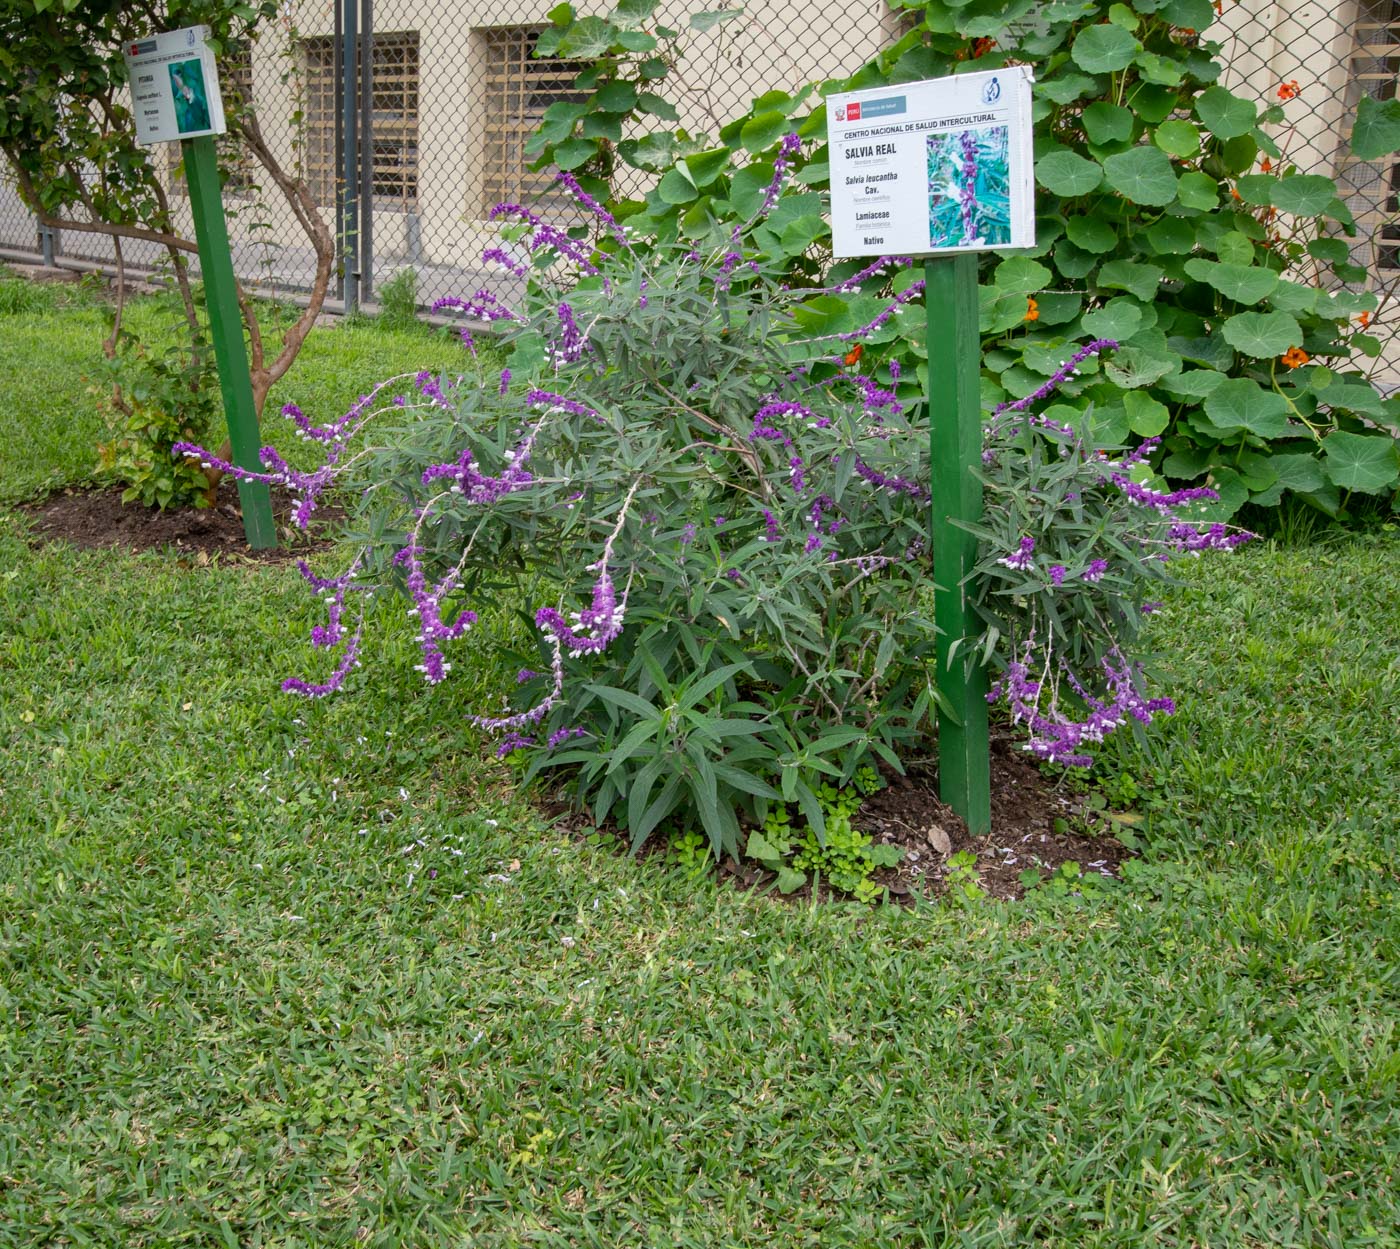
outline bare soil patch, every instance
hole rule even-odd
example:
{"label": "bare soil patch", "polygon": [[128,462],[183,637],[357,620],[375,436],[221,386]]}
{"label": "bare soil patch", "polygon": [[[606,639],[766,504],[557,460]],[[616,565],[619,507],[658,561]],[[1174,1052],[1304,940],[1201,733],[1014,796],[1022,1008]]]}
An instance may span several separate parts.
{"label": "bare soil patch", "polygon": [[200,564],[211,562],[214,558],[276,564],[300,557],[328,543],[328,531],[341,516],[339,509],[322,506],[313,516],[311,528],[305,532],[290,525],[291,504],[285,497],[272,499],[279,546],[256,552],[247,545],[238,498],[231,488],[222,490],[218,504],[212,508],[163,510],[121,502],[121,488],[74,488],[63,489],[37,502],[22,505],[17,509],[32,520],[35,538],[50,541],[64,541],[81,548],[120,548],[136,552],[172,549]]}
{"label": "bare soil patch", "polygon": [[[899,845],[905,853],[896,867],[877,869],[873,877],[897,902],[944,896],[963,874],[957,868],[970,854],[978,885],[989,898],[1017,900],[1027,892],[1021,874],[1034,868],[1044,879],[1071,861],[1085,874],[1117,879],[1121,863],[1134,855],[1112,835],[1093,801],[1044,774],[1010,737],[993,736],[991,763],[992,831],[985,836],[971,837],[962,818],[939,799],[936,766],[914,765],[904,777],[886,770],[884,787],[864,800],[852,823],[877,843]],[[719,878],[741,889],[774,890],[774,896],[797,902],[810,901],[814,893],[810,884],[786,896],[775,893],[775,875],[756,862],[728,857],[718,867]],[[596,832],[590,820],[555,800],[546,809],[566,830],[580,836]],[[640,857],[670,853],[665,837],[655,836],[641,849]],[[615,837],[619,853],[626,853],[626,834],[607,827],[602,831]],[[838,900],[845,897],[822,888],[820,897]]]}

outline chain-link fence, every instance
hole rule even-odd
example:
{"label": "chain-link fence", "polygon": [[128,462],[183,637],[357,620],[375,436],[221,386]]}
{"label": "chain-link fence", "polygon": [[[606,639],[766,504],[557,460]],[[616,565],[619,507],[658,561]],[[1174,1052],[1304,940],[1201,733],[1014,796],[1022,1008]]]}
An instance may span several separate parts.
{"label": "chain-link fence", "polygon": [[[252,100],[269,148],[286,168],[305,178],[338,242],[337,296],[345,306],[374,302],[394,276],[411,269],[420,304],[509,280],[500,270],[481,266],[479,253],[496,238],[487,218],[491,204],[550,196],[548,176],[531,170],[524,146],[551,101],[570,99],[575,65],[532,55],[550,0],[508,0],[491,6],[442,0],[305,0],[285,7],[281,25],[223,58],[224,89]],[[1223,42],[1226,86],[1265,101],[1285,103],[1288,121],[1276,130],[1287,164],[1336,177],[1361,229],[1352,253],[1383,302],[1373,326],[1388,345],[1381,371],[1400,374],[1400,165],[1393,159],[1364,163],[1350,157],[1348,138],[1360,97],[1393,98],[1400,75],[1400,0],[1309,1],[1289,7],[1266,0],[1221,0],[1209,37]],[[756,0],[739,17],[688,37],[684,60],[666,84],[690,132],[713,134],[763,93],[851,73],[899,35],[903,14],[883,0],[836,6],[805,0]],[[230,149],[226,193],[236,267],[243,278],[285,293],[308,289],[316,266],[312,248],[275,189],[260,185],[258,168]],[[108,265],[115,258],[108,238],[68,231],[46,239],[7,181],[0,179],[0,255]],[[127,265],[159,267],[164,253],[157,245],[128,241],[123,248]],[[686,30],[687,5],[671,0],[655,15],[658,22]],[[183,204],[177,152],[165,155],[176,210]]]}

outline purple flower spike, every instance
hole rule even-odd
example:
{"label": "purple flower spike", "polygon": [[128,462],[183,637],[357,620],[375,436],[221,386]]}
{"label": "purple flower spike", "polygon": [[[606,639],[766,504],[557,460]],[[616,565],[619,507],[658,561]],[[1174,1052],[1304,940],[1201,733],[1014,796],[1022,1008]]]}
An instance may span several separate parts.
{"label": "purple flower spike", "polygon": [[1029,569],[1034,563],[1033,553],[1036,545],[1034,539],[1028,536],[1023,536],[1020,540],[1018,550],[1011,555],[1000,559],[997,562],[1013,570],[1022,571]]}
{"label": "purple flower spike", "polygon": [[556,177],[556,181],[563,186],[581,207],[590,212],[602,223],[619,243],[630,251],[631,246],[623,229],[612,214],[595,199],[584,191],[575,176],[571,172],[561,171]]}
{"label": "purple flower spike", "polygon": [[[1077,374],[1079,365],[1089,358],[1107,350],[1118,349],[1118,341],[1107,339],[1097,339],[1075,352],[1069,361],[1065,362],[1048,381],[1030,395],[1019,400],[1002,403],[993,412],[994,417],[1006,412],[1022,412],[1055,392],[1064,381]],[[1067,432],[1061,426],[1061,432]]]}

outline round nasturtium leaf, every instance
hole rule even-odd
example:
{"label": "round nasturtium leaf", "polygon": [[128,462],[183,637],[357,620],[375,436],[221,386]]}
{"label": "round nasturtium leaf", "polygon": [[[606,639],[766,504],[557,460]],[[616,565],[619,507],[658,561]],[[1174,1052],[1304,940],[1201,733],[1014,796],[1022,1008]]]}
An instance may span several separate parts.
{"label": "round nasturtium leaf", "polygon": [[1090,25],[1077,35],[1071,49],[1071,55],[1076,64],[1089,73],[1103,73],[1121,70],[1128,67],[1142,47],[1131,32],[1113,24]]}
{"label": "round nasturtium leaf", "polygon": [[1303,492],[1315,491],[1323,488],[1325,480],[1321,465],[1315,453],[1277,453],[1268,457],[1269,467],[1274,471],[1276,481],[1285,488]]}
{"label": "round nasturtium leaf", "polygon": [[1148,206],[1163,206],[1173,201],[1177,194],[1177,178],[1167,154],[1155,147],[1141,146],[1107,157],[1103,163],[1105,183],[1133,203]]}
{"label": "round nasturtium leaf", "polygon": [[1131,138],[1134,125],[1134,115],[1129,109],[1099,100],[1083,109],[1082,120],[1086,134],[1093,143],[1101,145],[1125,142]]}
{"label": "round nasturtium leaf", "polygon": [[677,169],[673,168],[664,174],[657,187],[657,193],[664,203],[675,205],[685,204],[696,198],[698,193],[693,183]]}
{"label": "round nasturtium leaf", "polygon": [[1186,120],[1175,119],[1161,122],[1152,136],[1155,144],[1170,155],[1181,157],[1192,157],[1198,153],[1200,146],[1200,135],[1196,126]]}
{"label": "round nasturtium leaf", "polygon": [[1158,351],[1145,346],[1132,345],[1122,348],[1104,365],[1105,376],[1124,389],[1134,389],[1152,385],[1171,372],[1179,363],[1179,359],[1166,350]]}
{"label": "round nasturtium leaf", "polygon": [[1164,216],[1147,228],[1146,237],[1150,246],[1155,253],[1161,255],[1186,255],[1194,249],[1196,242],[1196,232],[1191,222],[1175,217]]}
{"label": "round nasturtium leaf", "polygon": [[1288,420],[1288,404],[1281,394],[1263,387],[1250,378],[1229,378],[1216,387],[1203,404],[1205,416],[1224,433],[1244,429],[1266,439],[1286,437],[1292,430]]}
{"label": "round nasturtium leaf", "polygon": [[1132,432],[1142,437],[1154,437],[1161,434],[1167,426],[1170,416],[1169,409],[1159,401],[1142,391],[1134,390],[1125,393],[1123,398],[1124,406]]}
{"label": "round nasturtium leaf", "polygon": [[1400,458],[1393,438],[1386,434],[1366,435],[1336,430],[1323,440],[1327,476],[1340,488],[1368,493],[1376,493],[1394,486],[1400,474]]}
{"label": "round nasturtium leaf", "polygon": [[1054,194],[1065,197],[1072,197],[1086,194],[1098,188],[1103,180],[1103,168],[1096,162],[1065,149],[1048,153],[1036,162],[1036,178],[1039,183]]}
{"label": "round nasturtium leaf", "polygon": [[1102,254],[1114,250],[1118,241],[1117,234],[1109,223],[1098,216],[1084,215],[1069,218],[1066,223],[1066,233],[1069,240],[1078,247],[1093,254]]}
{"label": "round nasturtium leaf", "polygon": [[603,111],[619,113],[629,112],[638,102],[638,92],[632,83],[624,81],[613,81],[605,84],[598,90],[591,102],[592,106]]}
{"label": "round nasturtium leaf", "polygon": [[1228,231],[1216,240],[1214,247],[1217,256],[1222,262],[1243,265],[1251,265],[1255,256],[1254,244],[1247,236],[1237,231]]}
{"label": "round nasturtium leaf", "polygon": [[1292,316],[1280,311],[1240,313],[1227,319],[1220,329],[1227,343],[1246,355],[1261,359],[1284,355],[1291,347],[1301,346],[1303,338],[1302,330]]}
{"label": "round nasturtium leaf", "polygon": [[1174,59],[1152,52],[1142,52],[1136,57],[1135,62],[1145,82],[1165,87],[1177,87],[1185,77],[1182,65]]}
{"label": "round nasturtium leaf", "polygon": [[1364,94],[1358,103],[1357,114],[1352,133],[1352,151],[1357,158],[1366,161],[1376,160],[1400,149],[1400,101],[1394,99],[1382,101]]}
{"label": "round nasturtium leaf", "polygon": [[1242,304],[1255,304],[1271,295],[1278,286],[1278,274],[1258,266],[1232,264],[1212,261],[1200,257],[1187,260],[1184,269],[1190,277],[1207,283],[1227,298]]}
{"label": "round nasturtium leaf", "polygon": [[1140,328],[1143,319],[1141,311],[1130,299],[1114,299],[1102,308],[1084,314],[1081,320],[1082,330],[1098,338],[1109,339],[1121,343],[1128,339]]}
{"label": "round nasturtium leaf", "polygon": [[1219,201],[1216,181],[1203,172],[1189,171],[1180,176],[1177,191],[1177,199],[1184,207],[1208,211],[1217,207]]}
{"label": "round nasturtium leaf", "polygon": [[1258,114],[1258,105],[1234,95],[1223,87],[1213,86],[1204,90],[1195,102],[1196,115],[1211,133],[1221,139],[1231,139],[1246,135],[1255,127]]}
{"label": "round nasturtium leaf", "polygon": [[1337,189],[1332,179],[1319,175],[1298,174],[1278,180],[1272,191],[1272,202],[1280,211],[1303,217],[1312,217],[1323,213],[1336,195]]}
{"label": "round nasturtium leaf", "polygon": [[1161,266],[1124,260],[1115,260],[1102,265],[1097,280],[1100,287],[1124,289],[1146,303],[1156,299],[1165,270]]}
{"label": "round nasturtium leaf", "polygon": [[559,169],[567,171],[579,167],[596,154],[598,149],[596,143],[580,138],[570,138],[555,147],[553,155],[554,162]]}
{"label": "round nasturtium leaf", "polygon": [[1050,269],[1028,257],[1013,256],[1005,259],[998,265],[993,277],[993,283],[1002,293],[1032,295],[1042,290],[1052,281],[1053,275]]}

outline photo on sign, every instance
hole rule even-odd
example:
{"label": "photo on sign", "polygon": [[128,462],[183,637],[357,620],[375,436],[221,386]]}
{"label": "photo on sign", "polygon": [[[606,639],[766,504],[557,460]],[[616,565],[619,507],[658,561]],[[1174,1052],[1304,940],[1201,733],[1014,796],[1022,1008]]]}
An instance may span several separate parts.
{"label": "photo on sign", "polygon": [[936,133],[927,139],[929,249],[975,246],[1005,246],[1011,242],[1009,159],[1009,134],[1007,125],[993,125]]}
{"label": "photo on sign", "polygon": [[211,130],[211,120],[203,67],[199,59],[189,59],[169,66],[177,130],[181,134]]}

